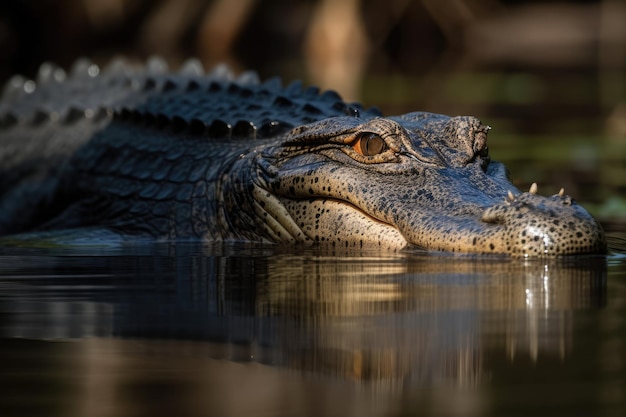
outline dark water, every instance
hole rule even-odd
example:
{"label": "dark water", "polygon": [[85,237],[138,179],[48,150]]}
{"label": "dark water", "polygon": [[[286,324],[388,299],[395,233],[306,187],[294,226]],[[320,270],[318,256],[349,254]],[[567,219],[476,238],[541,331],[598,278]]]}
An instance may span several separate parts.
{"label": "dark water", "polygon": [[187,416],[393,416],[430,415],[521,416],[626,415],[626,255],[548,261],[400,254],[306,252],[254,246],[205,247],[164,245],[120,250],[86,249],[80,251],[0,249],[0,415],[46,416]]}

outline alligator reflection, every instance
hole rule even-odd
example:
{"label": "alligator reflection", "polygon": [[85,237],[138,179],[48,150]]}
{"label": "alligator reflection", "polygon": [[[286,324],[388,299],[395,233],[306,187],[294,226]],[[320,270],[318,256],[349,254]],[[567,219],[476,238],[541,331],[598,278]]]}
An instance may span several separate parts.
{"label": "alligator reflection", "polygon": [[62,257],[3,256],[1,309],[10,312],[1,329],[3,337],[58,338],[95,336],[168,339],[201,341],[202,351],[213,358],[256,362],[343,378],[371,381],[391,388],[407,384],[426,384],[443,380],[472,385],[482,380],[489,372],[488,355],[505,353],[512,361],[521,356],[534,359],[542,355],[566,357],[574,343],[572,331],[575,310],[603,306],[606,286],[606,262],[604,258],[540,261],[444,257],[406,254],[378,257],[367,254],[333,256],[311,252],[304,255],[276,253],[272,250],[200,251],[181,246],[165,249],[176,253],[153,253],[134,256]]}
{"label": "alligator reflection", "polygon": [[605,277],[591,270],[575,269],[553,263],[486,262],[477,260],[423,259],[413,263],[405,259],[394,262],[357,258],[330,261],[326,258],[283,258],[280,263],[270,265],[268,279],[258,293],[257,312],[261,314],[298,317],[298,327],[292,328],[280,337],[289,341],[294,361],[291,365],[314,371],[324,370],[356,378],[393,380],[410,378],[420,380],[451,379],[467,383],[480,379],[484,373],[483,352],[488,349],[504,348],[510,357],[525,353],[536,359],[539,352],[563,356],[571,346],[572,310],[601,304]]}

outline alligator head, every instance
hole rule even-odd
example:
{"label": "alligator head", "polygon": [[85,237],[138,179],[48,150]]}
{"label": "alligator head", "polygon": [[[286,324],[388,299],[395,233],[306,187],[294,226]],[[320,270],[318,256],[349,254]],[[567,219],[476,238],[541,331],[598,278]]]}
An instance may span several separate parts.
{"label": "alligator head", "polygon": [[253,193],[258,216],[263,219],[271,240],[317,242],[338,247],[360,247],[396,249],[412,246],[438,251],[504,254],[515,256],[553,256],[584,253],[603,253],[607,250],[604,232],[596,220],[562,191],[550,197],[538,196],[535,184],[528,192],[521,192],[510,183],[504,165],[490,160],[487,145],[488,127],[473,117],[451,117],[428,113],[410,113],[402,116],[364,120],[357,117],[334,117],[296,128],[289,133],[280,146],[252,151],[258,169]]}

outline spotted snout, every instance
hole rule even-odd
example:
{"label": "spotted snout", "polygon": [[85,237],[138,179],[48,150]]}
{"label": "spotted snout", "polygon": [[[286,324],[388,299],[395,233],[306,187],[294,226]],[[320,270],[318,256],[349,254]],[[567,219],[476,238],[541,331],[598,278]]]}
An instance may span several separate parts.
{"label": "spotted snout", "polygon": [[559,194],[548,197],[536,195],[536,185],[532,186],[530,191],[516,195],[510,193],[503,203],[486,209],[482,215],[481,221],[494,226],[493,238],[490,244],[495,252],[503,252],[519,256],[555,256],[582,253],[602,253],[606,251],[606,239],[601,226],[589,213],[561,190]]}

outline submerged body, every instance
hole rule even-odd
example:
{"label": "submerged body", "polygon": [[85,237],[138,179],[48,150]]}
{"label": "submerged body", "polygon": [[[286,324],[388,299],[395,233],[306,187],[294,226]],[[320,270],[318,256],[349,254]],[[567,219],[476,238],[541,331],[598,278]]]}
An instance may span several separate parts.
{"label": "submerged body", "polygon": [[92,228],[102,229],[127,239],[146,238],[281,242],[395,250],[410,246],[439,251],[506,254],[516,256],[548,256],[606,252],[606,241],[600,224],[563,192],[548,198],[518,190],[509,182],[504,165],[490,160],[487,147],[487,127],[473,117],[455,117],[419,112],[384,118],[377,110],[343,102],[335,92],[304,89],[298,82],[284,88],[276,78],[260,84],[252,72],[235,79],[222,67],[206,75],[193,61],[177,73],[169,73],[158,60],[144,67],[136,70],[118,62],[103,71],[90,63],[78,63],[68,78],[56,67],[43,66],[36,85],[18,78],[9,81],[0,103],[0,235]]}

